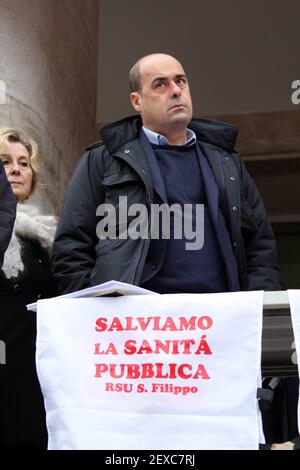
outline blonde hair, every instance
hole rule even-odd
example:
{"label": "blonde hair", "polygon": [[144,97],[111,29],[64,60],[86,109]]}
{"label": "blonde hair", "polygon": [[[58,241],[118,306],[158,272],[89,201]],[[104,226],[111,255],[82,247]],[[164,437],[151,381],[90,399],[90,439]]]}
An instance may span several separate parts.
{"label": "blonde hair", "polygon": [[2,148],[12,143],[21,143],[26,149],[28,151],[29,157],[30,166],[32,170],[32,179],[31,190],[30,195],[33,192],[37,184],[40,170],[39,165],[39,157],[38,146],[36,142],[31,138],[25,135],[23,132],[13,128],[0,128],[0,153]]}

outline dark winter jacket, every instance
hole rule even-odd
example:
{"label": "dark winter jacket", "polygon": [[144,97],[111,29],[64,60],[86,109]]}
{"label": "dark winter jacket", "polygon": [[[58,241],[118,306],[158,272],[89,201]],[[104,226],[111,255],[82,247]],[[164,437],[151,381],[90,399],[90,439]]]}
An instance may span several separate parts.
{"label": "dark winter jacket", "polygon": [[[119,196],[128,196],[128,206],[135,203],[143,204],[149,207],[153,200],[153,182],[144,152],[139,139],[139,134],[142,123],[139,117],[133,116],[104,127],[101,133],[103,140],[88,147],[77,167],[66,195],[53,249],[52,261],[55,278],[60,292],[70,292],[113,279],[139,285],[150,243],[150,239],[112,239],[98,240],[95,229],[100,218],[96,215],[97,207],[105,202],[118,207]],[[196,134],[200,146],[210,165],[218,186],[220,195],[220,205],[225,217],[238,267],[241,286],[243,290],[279,290],[281,286],[278,275],[275,239],[261,198],[252,180],[239,156],[234,150],[238,130],[235,126],[204,119],[193,119],[189,126]]]}
{"label": "dark winter jacket", "polygon": [[10,240],[14,222],[15,218],[16,208],[16,199],[7,180],[5,171],[3,167],[2,161],[0,159],[0,269],[3,261],[4,254],[6,250]]}

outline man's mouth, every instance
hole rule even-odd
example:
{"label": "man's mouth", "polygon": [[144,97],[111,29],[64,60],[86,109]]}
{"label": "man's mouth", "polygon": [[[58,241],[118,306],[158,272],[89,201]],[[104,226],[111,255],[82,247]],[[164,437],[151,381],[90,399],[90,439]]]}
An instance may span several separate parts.
{"label": "man's mouth", "polygon": [[185,108],[186,106],[182,103],[178,103],[174,105],[173,105],[168,109],[170,110],[180,108]]}

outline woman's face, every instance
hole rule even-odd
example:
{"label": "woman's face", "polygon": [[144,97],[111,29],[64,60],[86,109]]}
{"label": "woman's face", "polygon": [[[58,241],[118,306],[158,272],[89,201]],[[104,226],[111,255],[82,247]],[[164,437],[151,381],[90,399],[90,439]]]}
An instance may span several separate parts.
{"label": "woman's face", "polygon": [[5,147],[5,151],[0,151],[0,158],[2,161],[6,172],[7,178],[16,197],[19,201],[23,201],[29,197],[31,193],[33,174],[30,164],[30,159],[29,154],[24,145],[18,142],[10,142]]}

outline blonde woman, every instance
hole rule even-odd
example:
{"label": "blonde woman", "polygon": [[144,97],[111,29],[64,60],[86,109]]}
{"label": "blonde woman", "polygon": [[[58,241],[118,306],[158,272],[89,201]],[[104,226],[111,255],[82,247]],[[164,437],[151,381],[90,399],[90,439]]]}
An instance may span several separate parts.
{"label": "blonde woman", "polygon": [[48,248],[52,243],[56,222],[54,217],[41,215],[36,208],[30,205],[30,197],[37,186],[39,177],[38,148],[36,142],[17,130],[5,128],[0,130],[0,160],[17,204],[15,221],[8,246],[5,251],[2,267],[0,271],[0,339],[6,343],[6,364],[0,367],[1,384],[0,391],[0,445],[19,445],[39,448],[46,447],[47,438],[43,400],[36,373],[35,359],[36,321],[34,312],[27,312],[26,305],[43,297],[53,296],[53,284],[48,257]]}

